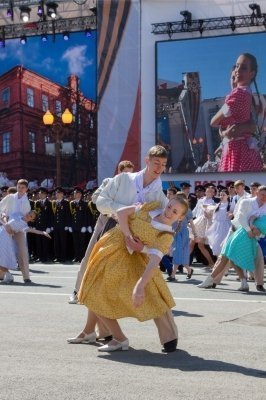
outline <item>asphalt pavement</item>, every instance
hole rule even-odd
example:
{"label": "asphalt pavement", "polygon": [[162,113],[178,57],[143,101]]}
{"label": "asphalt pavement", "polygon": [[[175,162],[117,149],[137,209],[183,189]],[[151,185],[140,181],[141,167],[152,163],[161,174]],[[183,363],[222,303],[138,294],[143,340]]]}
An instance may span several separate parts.
{"label": "asphalt pavement", "polygon": [[24,286],[20,272],[14,272],[15,282],[10,285],[0,284],[0,326],[1,330],[0,371],[1,382],[0,393],[0,400],[86,400],[164,400],[180,399],[201,400],[225,399],[266,400],[266,295],[256,291],[254,283],[250,282],[250,293],[242,293],[237,291],[239,284],[234,273],[230,274],[217,289],[199,289],[196,285],[205,278],[207,273],[203,270],[202,265],[194,264],[194,275],[190,281],[185,280],[186,275],[177,275],[178,281],[168,283],[177,304],[173,311],[179,331],[178,351],[170,354],[162,353],[156,330],[153,321],[142,323],[132,319],[123,319],[121,323],[130,341],[130,350],[106,354],[97,352],[98,344],[92,345],[82,344],[70,346],[65,339],[76,335],[83,329],[87,312],[84,306],[68,304],[68,298],[72,291],[79,265],[45,264],[30,264],[32,285]]}

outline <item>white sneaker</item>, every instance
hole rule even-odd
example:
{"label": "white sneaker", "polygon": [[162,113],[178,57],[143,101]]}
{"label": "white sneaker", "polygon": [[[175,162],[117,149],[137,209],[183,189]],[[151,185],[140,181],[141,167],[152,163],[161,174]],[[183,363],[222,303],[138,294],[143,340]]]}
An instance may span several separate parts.
{"label": "white sneaker", "polygon": [[12,283],[14,280],[13,275],[8,271],[7,271],[4,276],[3,282],[6,283]]}
{"label": "white sneaker", "polygon": [[70,297],[68,303],[71,304],[77,304],[78,302],[78,298],[77,293],[73,292]]}
{"label": "white sneaker", "polygon": [[241,286],[236,290],[244,292],[249,292],[249,286],[246,280],[242,280],[241,282]]}
{"label": "white sneaker", "polygon": [[202,288],[212,288],[212,286],[214,282],[214,280],[210,274],[206,279],[206,280],[201,283],[202,284],[197,285],[197,287]]}

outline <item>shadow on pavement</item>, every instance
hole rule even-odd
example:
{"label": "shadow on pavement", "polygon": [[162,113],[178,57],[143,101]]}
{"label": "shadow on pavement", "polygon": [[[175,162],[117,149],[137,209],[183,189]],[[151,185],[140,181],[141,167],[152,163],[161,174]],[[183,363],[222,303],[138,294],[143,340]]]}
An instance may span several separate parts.
{"label": "shadow on pavement", "polygon": [[176,310],[172,310],[172,314],[175,316],[179,316],[192,317],[203,317],[203,315],[197,314],[192,314],[188,312]]}
{"label": "shadow on pavement", "polygon": [[204,289],[206,290],[210,290],[214,291],[218,293],[221,292],[221,293],[225,293],[225,291],[228,293],[236,293],[241,294],[247,296],[251,295],[254,296],[265,296],[266,294],[266,292],[261,292],[256,290],[258,289],[254,288],[254,289],[252,288],[248,291],[250,292],[244,292],[236,290],[238,289],[224,288],[220,288],[220,283],[218,287],[217,285],[215,289]]}
{"label": "shadow on pavement", "polygon": [[32,273],[41,274],[49,274],[49,271],[37,270],[31,269],[30,267],[29,271]]}
{"label": "shadow on pavement", "polygon": [[107,360],[115,361],[123,363],[144,366],[152,366],[156,367],[181,370],[182,371],[193,372],[197,371],[202,372],[202,371],[221,372],[237,373],[248,376],[266,379],[266,371],[257,369],[249,368],[243,366],[216,360],[209,360],[196,356],[190,354],[186,351],[182,350],[178,350],[173,353],[163,354],[153,353],[146,350],[135,350],[131,348],[129,352],[116,352],[104,355],[100,355],[97,357]]}
{"label": "shadow on pavement", "polygon": [[7,284],[8,283],[0,282],[0,286],[3,286],[11,288],[15,286],[16,287],[20,286],[23,287],[40,287],[57,288],[61,288],[64,286],[57,285],[45,284],[41,284],[33,282],[26,284],[22,282],[15,282]]}

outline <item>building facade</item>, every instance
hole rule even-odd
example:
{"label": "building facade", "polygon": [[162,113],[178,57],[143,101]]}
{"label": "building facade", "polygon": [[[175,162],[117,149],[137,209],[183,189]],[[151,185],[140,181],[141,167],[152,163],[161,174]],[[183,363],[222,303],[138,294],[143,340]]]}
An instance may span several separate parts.
{"label": "building facade", "polygon": [[[97,162],[96,158],[97,150],[96,104],[82,94],[79,88],[79,78],[74,75],[70,76],[66,86],[62,86],[22,66],[16,66],[0,77],[0,171],[6,172],[9,178],[16,180],[23,177],[28,179],[41,181],[46,178],[56,178],[56,163],[54,147],[55,138],[54,131],[55,126],[60,131],[61,147],[61,183],[66,186],[71,186],[83,181],[87,181],[95,178]],[[44,125],[42,117],[48,109],[55,117],[54,125],[49,129]],[[62,114],[67,107],[73,113],[73,122],[68,126],[64,126],[61,119]]]}

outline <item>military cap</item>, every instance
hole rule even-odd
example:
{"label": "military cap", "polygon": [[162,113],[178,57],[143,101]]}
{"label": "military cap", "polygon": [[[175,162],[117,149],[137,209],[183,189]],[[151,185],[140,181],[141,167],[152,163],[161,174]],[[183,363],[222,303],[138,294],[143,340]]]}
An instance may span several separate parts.
{"label": "military cap", "polygon": [[187,188],[191,187],[191,184],[187,182],[182,182],[180,185],[181,188]]}

